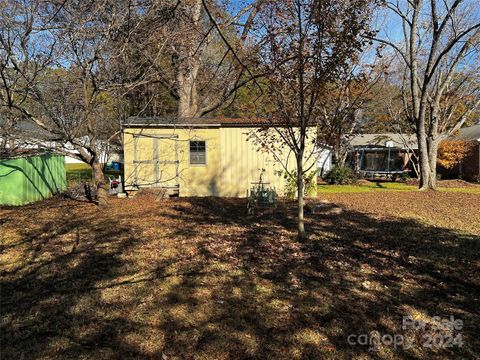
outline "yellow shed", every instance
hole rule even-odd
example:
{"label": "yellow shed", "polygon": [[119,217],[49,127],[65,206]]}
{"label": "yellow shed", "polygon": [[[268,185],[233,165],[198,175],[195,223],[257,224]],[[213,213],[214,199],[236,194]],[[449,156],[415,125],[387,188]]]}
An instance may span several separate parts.
{"label": "yellow shed", "polygon": [[[151,187],[166,188],[171,193],[181,196],[220,196],[241,197],[245,196],[254,183],[259,181],[261,173],[263,181],[282,195],[285,183],[280,173],[287,167],[290,171],[296,167],[295,156],[283,145],[277,130],[268,127],[270,122],[254,119],[198,118],[183,119],[163,117],[159,118],[140,118],[134,117],[127,120],[123,127],[125,171],[125,190],[134,190]],[[306,151],[305,165],[313,169],[316,159],[314,155],[314,133],[312,128]],[[266,130],[275,140],[266,146],[264,142]]]}

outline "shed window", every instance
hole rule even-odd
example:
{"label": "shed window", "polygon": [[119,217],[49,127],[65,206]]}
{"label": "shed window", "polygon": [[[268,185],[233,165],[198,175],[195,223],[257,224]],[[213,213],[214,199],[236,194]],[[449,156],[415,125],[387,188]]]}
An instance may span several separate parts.
{"label": "shed window", "polygon": [[190,141],[190,164],[199,165],[205,165],[206,163],[206,145],[205,141]]}

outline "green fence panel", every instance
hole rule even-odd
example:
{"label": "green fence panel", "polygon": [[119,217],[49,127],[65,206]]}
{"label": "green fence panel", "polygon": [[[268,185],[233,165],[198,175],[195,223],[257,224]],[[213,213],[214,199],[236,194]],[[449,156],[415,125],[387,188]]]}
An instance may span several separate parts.
{"label": "green fence panel", "polygon": [[20,158],[8,159],[0,159],[0,205],[21,205],[44,199],[66,190],[66,173],[65,169],[64,156],[49,153],[39,155]]}

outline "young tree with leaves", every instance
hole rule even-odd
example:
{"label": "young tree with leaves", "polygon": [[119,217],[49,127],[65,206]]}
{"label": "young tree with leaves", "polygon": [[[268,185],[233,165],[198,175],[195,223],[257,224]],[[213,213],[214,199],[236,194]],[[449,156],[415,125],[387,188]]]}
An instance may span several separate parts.
{"label": "young tree with leaves", "polygon": [[[267,88],[266,92],[273,105],[273,111],[266,115],[271,118],[270,130],[274,128],[281,140],[295,156],[296,165],[298,213],[298,240],[306,239],[304,220],[304,182],[305,170],[304,165],[306,158],[305,149],[308,141],[317,141],[309,132],[310,127],[317,128],[319,116],[319,104],[324,93],[350,61],[355,61],[365,44],[362,37],[367,35],[372,2],[368,0],[293,0],[288,2],[270,1],[263,7],[256,28],[262,28],[262,48],[261,55],[264,61]],[[264,140],[268,142],[271,137],[267,135]]]}

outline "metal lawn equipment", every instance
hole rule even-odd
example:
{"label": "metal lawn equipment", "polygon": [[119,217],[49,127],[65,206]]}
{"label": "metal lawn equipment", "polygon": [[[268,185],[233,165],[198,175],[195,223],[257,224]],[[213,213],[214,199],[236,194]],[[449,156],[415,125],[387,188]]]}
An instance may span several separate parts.
{"label": "metal lawn equipment", "polygon": [[274,188],[270,187],[268,182],[263,182],[263,173],[266,169],[262,169],[260,174],[260,178],[258,182],[253,182],[250,190],[247,190],[247,210],[248,214],[255,214],[259,209],[271,207],[276,208],[277,198],[277,194]]}

